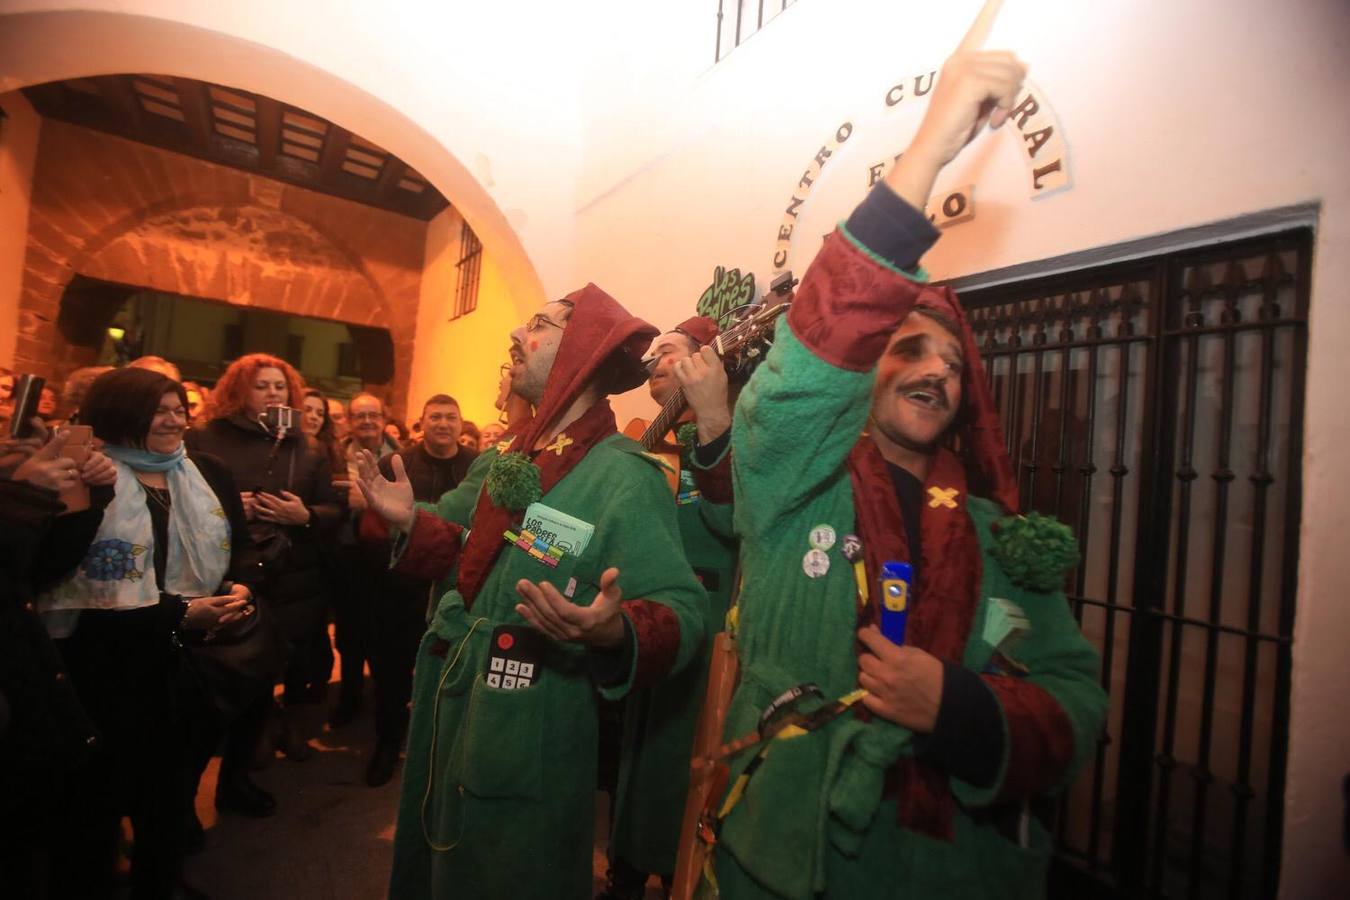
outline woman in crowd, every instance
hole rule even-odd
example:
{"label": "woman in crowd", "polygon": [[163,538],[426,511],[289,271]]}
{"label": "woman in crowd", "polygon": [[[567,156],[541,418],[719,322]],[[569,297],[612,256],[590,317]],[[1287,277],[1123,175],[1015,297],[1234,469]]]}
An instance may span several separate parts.
{"label": "woman in crowd", "polygon": [[[189,432],[188,443],[228,461],[264,571],[263,604],[293,647],[285,675],[285,700],[290,707],[302,700],[319,664],[327,638],[322,628],[324,604],[319,551],[322,536],[331,535],[343,513],[334,489],[328,450],[299,427],[281,428],[267,418],[269,407],[292,407],[303,403],[303,381],[294,368],[284,360],[267,354],[248,354],[231,363],[213,389],[203,413],[204,425]],[[265,698],[256,709],[244,714],[231,730],[222,762],[221,790],[217,791],[217,806],[253,815],[270,815],[276,801],[245,777],[253,751],[265,730],[271,701]],[[288,758],[299,761],[310,756],[293,711],[282,710],[281,743]]]}
{"label": "woman in crowd", "polygon": [[[347,462],[343,447],[330,414],[332,405],[322,393],[313,389],[306,389],[303,396],[302,417],[302,430],[321,444],[329,458],[335,492],[345,519],[347,496],[351,486],[348,480]],[[313,639],[316,650],[313,660],[314,666],[301,700],[308,703],[322,703],[325,699],[334,659],[328,628],[328,616],[326,612],[318,618],[318,628]],[[321,568],[325,609],[331,606],[334,592],[343,586],[334,583],[338,570],[333,544],[324,541],[320,547]]]}
{"label": "woman in crowd", "polygon": [[330,406],[323,394],[316,389],[304,389],[303,396],[301,427],[304,433],[316,439],[324,448],[329,458],[331,470],[335,476],[344,473],[346,468],[346,459],[341,442],[329,413]]}
{"label": "woman in crowd", "polygon": [[400,420],[393,418],[389,418],[386,423],[384,430],[386,436],[393,441],[398,449],[402,449],[408,445],[410,440],[410,431]]}
{"label": "woman in crowd", "polygon": [[133,823],[132,898],[170,897],[177,890],[184,837],[183,812],[190,802],[191,734],[198,729],[207,709],[201,693],[186,691],[180,639],[227,625],[250,613],[254,564],[238,491],[220,460],[185,452],[186,400],[181,385],[154,371],[127,368],[110,372],[95,380],[81,405],[81,419],[104,444],[114,488],[110,499],[91,496],[92,509],[104,505],[96,532],[87,536],[80,566],[43,594],[38,607],[65,660],[77,695],[103,737],[97,757],[78,779],[65,812],[55,876],[58,896],[107,897],[114,874],[122,815],[129,815]]}
{"label": "woman in crowd", "polygon": [[480,433],[478,428],[475,423],[465,420],[462,424],[461,434],[458,443],[470,449],[477,450],[480,443]]}
{"label": "woman in crowd", "polygon": [[76,369],[68,375],[62,387],[61,400],[58,410],[59,416],[56,422],[62,424],[79,422],[79,412],[85,396],[96,379],[114,368],[110,366],[90,366]]}
{"label": "woman in crowd", "polygon": [[480,429],[479,452],[483,452],[492,447],[500,441],[506,429],[505,423],[497,422],[492,422],[485,425]]}

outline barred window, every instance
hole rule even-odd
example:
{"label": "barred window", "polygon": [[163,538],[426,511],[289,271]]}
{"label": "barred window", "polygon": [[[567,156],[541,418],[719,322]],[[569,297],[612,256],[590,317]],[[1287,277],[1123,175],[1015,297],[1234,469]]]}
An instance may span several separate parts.
{"label": "barred window", "polygon": [[792,5],[797,0],[717,0],[715,62],[719,61],[761,29],[769,21]]}
{"label": "barred window", "polygon": [[460,256],[457,264],[458,275],[456,295],[452,319],[465,315],[476,309],[477,304],[482,252],[482,245],[466,221],[461,229]]}

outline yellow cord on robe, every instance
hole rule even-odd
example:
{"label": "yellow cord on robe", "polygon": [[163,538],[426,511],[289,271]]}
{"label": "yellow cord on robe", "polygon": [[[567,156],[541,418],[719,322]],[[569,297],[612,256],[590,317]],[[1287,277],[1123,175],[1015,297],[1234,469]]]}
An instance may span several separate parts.
{"label": "yellow cord on robe", "polygon": [[[442,673],[432,705],[432,717],[427,780],[427,785],[421,805],[421,822],[425,840],[432,849],[439,852],[446,852],[455,848],[462,837],[462,820],[460,836],[448,844],[438,844],[431,835],[427,820],[427,811],[433,789],[436,760],[435,752],[440,701],[443,688],[449,674],[455,669],[469,639],[480,624],[488,620],[481,617],[473,621],[469,630],[459,644],[453,657]],[[462,796],[462,785],[460,791]]]}
{"label": "yellow cord on robe", "polygon": [[865,609],[869,601],[869,593],[864,560],[860,559],[853,563],[853,569],[857,586],[859,603],[860,609]]}

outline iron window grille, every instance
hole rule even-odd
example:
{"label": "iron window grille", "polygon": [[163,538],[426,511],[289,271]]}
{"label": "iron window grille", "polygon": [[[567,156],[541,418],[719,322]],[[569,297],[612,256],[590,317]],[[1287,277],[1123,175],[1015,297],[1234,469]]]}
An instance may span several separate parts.
{"label": "iron window grille", "polygon": [[1051,894],[1066,897],[1271,897],[1279,881],[1301,487],[1301,448],[1312,232],[1300,230],[963,293],[1027,507],[1055,515],[1075,529],[1084,560],[1068,579],[1066,593],[1076,619],[1102,656],[1100,682],[1110,695],[1110,715],[1083,771],[1059,802]]}
{"label": "iron window grille", "polygon": [[456,295],[452,319],[465,315],[475,310],[477,305],[481,266],[482,245],[468,224],[464,222],[461,229],[460,254],[457,264],[458,269]]}
{"label": "iron window grille", "polygon": [[716,19],[715,50],[715,63],[720,61],[733,50],[760,30],[764,25],[792,5],[797,0],[718,0]]}

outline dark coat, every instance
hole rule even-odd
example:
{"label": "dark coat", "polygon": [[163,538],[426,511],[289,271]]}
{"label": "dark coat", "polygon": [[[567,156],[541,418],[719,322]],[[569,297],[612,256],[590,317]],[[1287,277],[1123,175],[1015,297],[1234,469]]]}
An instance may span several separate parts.
{"label": "dark coat", "polygon": [[188,433],[187,442],[190,449],[208,452],[225,462],[239,491],[260,491],[279,495],[287,489],[299,497],[312,514],[307,525],[285,526],[255,520],[249,525],[265,574],[261,592],[262,600],[274,609],[282,629],[291,638],[307,634],[321,610],[320,545],[333,536],[343,512],[334,488],[328,451],[315,439],[298,431],[289,432],[278,448],[269,434],[242,416],[215,419]]}
{"label": "dark coat", "polygon": [[453,488],[463,479],[469,468],[478,455],[477,451],[461,446],[455,456],[447,461],[432,457],[421,442],[379,459],[378,466],[385,478],[393,478],[392,457],[399,456],[402,460],[414,492],[415,500],[419,502],[435,503],[443,493]]}
{"label": "dark coat", "polygon": [[82,512],[57,517],[65,509],[54,492],[22,482],[0,480],[0,820],[7,819],[21,804],[50,793],[62,777],[88,759],[98,742],[96,729],[78,699],[61,658],[32,604],[37,592],[53,585],[77,566],[101,524],[103,510],[112,497],[112,489],[92,490],[92,507]]}

